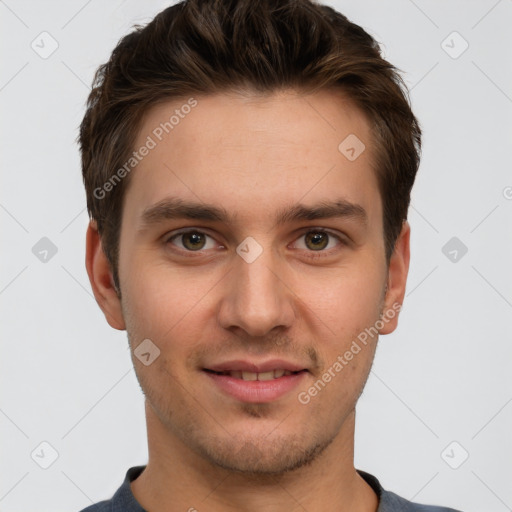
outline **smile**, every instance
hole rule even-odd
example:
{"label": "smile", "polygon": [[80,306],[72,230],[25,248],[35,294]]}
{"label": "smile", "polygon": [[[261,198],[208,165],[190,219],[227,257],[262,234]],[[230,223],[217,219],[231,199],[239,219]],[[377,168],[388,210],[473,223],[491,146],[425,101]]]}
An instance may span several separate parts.
{"label": "smile", "polygon": [[288,370],[280,369],[264,372],[259,373],[246,371],[235,371],[214,372],[211,370],[205,370],[220,375],[227,375],[234,378],[239,379],[246,381],[267,381],[280,378],[284,376],[288,376],[300,372],[293,372]]}
{"label": "smile", "polygon": [[233,371],[217,372],[205,369],[203,372],[214,385],[214,389],[239,401],[249,403],[264,403],[273,401],[283,397],[297,387],[309,372],[306,370],[297,371],[293,372],[288,370],[276,370],[258,373],[243,371]]}

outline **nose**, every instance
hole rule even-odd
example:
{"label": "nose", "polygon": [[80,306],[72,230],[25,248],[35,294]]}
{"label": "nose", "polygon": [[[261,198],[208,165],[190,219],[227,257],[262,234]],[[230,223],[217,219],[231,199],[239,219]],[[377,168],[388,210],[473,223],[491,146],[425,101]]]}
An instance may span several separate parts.
{"label": "nose", "polygon": [[265,248],[256,260],[249,263],[237,254],[233,261],[233,267],[226,277],[227,283],[224,290],[218,315],[218,321],[223,328],[230,330],[243,329],[248,337],[265,337],[269,332],[278,327],[284,329],[291,326],[296,315],[294,305],[294,295],[286,278],[282,267],[270,248]]}

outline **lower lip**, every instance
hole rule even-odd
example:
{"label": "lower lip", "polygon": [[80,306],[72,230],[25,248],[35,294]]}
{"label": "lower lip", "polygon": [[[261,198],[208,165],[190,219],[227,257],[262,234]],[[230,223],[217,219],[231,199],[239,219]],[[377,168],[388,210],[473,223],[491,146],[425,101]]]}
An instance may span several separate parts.
{"label": "lower lip", "polygon": [[222,375],[211,372],[205,371],[203,372],[224,392],[238,400],[249,403],[257,403],[268,402],[276,400],[292,390],[299,384],[308,372],[304,371],[297,373],[266,381],[247,381],[226,375]]}

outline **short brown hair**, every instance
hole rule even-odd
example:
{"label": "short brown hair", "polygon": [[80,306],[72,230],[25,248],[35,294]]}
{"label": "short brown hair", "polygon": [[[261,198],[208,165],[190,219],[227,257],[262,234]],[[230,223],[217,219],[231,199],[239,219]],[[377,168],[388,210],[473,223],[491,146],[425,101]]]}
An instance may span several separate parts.
{"label": "short brown hair", "polygon": [[114,281],[118,290],[119,239],[124,194],[130,178],[129,174],[105,194],[104,185],[130,157],[143,115],[151,105],[192,94],[211,94],[237,90],[271,93],[280,89],[315,90],[336,88],[342,91],[368,116],[377,149],[374,164],[383,204],[385,253],[388,264],[403,223],[407,218],[410,195],[420,161],[421,133],[418,121],[412,113],[407,89],[397,69],[381,57],[379,45],[367,32],[330,7],[307,0],[184,0],[162,11],[147,26],[134,25],[135,30],[120,40],[107,63],[100,66],[96,72],[79,135],[83,174],[89,214],[97,223],[105,254],[112,268]]}

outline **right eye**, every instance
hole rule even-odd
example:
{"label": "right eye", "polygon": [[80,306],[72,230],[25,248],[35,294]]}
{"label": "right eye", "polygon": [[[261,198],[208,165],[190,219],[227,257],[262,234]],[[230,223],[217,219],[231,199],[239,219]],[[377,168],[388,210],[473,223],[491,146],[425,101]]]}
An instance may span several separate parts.
{"label": "right eye", "polygon": [[[197,252],[199,251],[213,248],[215,244],[211,244],[208,248],[207,238],[213,240],[213,238],[205,233],[197,230],[188,230],[188,231],[177,233],[166,238],[165,243],[170,243],[178,247],[181,251],[190,252]],[[179,245],[175,244],[173,240],[180,240]]]}

